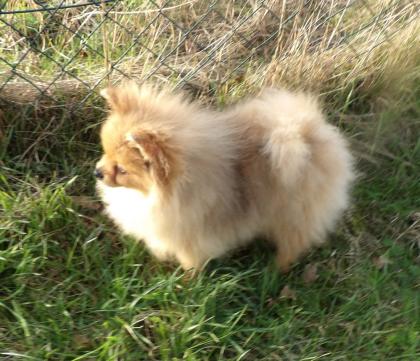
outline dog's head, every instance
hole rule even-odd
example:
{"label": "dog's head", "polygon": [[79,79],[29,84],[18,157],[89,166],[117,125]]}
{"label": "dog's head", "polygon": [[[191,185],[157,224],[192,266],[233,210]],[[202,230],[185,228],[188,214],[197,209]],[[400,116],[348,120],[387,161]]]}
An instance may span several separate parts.
{"label": "dog's head", "polygon": [[101,92],[110,107],[111,111],[101,130],[101,140],[104,153],[96,166],[95,175],[99,181],[110,187],[124,187],[137,189],[143,193],[148,193],[152,186],[156,185],[163,189],[168,190],[174,177],[179,169],[176,147],[165,129],[164,119],[168,117],[164,110],[165,104],[165,98],[160,98],[163,103],[159,105],[159,94],[151,88],[139,89],[135,84],[131,83],[115,88],[108,88]]}

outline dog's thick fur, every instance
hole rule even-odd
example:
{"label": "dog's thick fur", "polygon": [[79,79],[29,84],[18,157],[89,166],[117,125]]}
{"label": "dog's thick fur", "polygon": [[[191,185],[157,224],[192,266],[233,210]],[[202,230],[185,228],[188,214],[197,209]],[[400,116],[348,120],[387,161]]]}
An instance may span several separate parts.
{"label": "dog's thick fur", "polygon": [[278,265],[285,270],[312,246],[321,244],[347,205],[349,189],[353,177],[352,160],[345,141],[334,126],[327,124],[317,102],[313,97],[300,93],[269,89],[260,96],[222,112],[208,110],[186,100],[184,96],[144,86],[140,88],[132,83],[115,88],[108,88],[103,93],[111,109],[110,116],[103,125],[101,133],[104,155],[96,167],[104,178],[97,185],[106,207],[106,212],[124,232],[144,241],[152,253],[161,260],[176,259],[184,269],[200,269],[207,260],[221,256],[260,235],[276,244]]}

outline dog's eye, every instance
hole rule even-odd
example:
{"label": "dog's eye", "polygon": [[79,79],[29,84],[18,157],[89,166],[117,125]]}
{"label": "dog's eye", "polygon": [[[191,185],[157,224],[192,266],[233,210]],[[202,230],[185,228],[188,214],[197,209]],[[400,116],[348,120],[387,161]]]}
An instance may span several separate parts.
{"label": "dog's eye", "polygon": [[121,174],[127,174],[127,172],[124,168],[119,165],[118,164],[116,168],[118,173]]}

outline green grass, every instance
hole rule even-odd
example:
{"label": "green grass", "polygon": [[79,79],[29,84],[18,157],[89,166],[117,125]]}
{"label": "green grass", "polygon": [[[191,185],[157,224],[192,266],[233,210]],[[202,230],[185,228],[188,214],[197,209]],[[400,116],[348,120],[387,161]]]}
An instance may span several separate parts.
{"label": "green grass", "polygon": [[[348,134],[355,142],[376,133],[376,142],[365,143],[374,161],[359,160],[360,179],[354,191],[354,206],[326,247],[314,251],[286,276],[278,273],[269,247],[261,241],[227,259],[212,261],[203,273],[192,279],[174,266],[157,263],[142,246],[122,236],[101,214],[94,198],[94,185],[90,170],[100,151],[95,143],[97,128],[85,126],[81,131],[80,122],[55,115],[61,130],[48,137],[33,129],[39,123],[29,110],[23,118],[12,112],[3,114],[8,126],[3,142],[0,187],[1,226],[0,231],[0,354],[2,359],[55,360],[382,360],[414,360],[419,358],[420,303],[418,250],[420,191],[418,180],[420,172],[420,144],[418,138],[418,108],[412,107],[403,114],[378,113],[369,122],[375,125],[369,133],[362,123],[363,133],[357,132],[355,122]],[[305,282],[305,265],[316,265],[318,278]],[[397,135],[391,120],[407,125]]]}

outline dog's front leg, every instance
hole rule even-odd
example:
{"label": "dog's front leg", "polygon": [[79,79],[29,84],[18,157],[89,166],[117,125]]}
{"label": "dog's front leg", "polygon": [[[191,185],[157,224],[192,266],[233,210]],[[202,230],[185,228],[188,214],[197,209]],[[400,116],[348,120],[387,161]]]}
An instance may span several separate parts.
{"label": "dog's front leg", "polygon": [[171,259],[173,255],[169,251],[165,245],[165,243],[159,240],[155,239],[146,239],[145,242],[147,246],[150,251],[158,260],[163,261],[167,261]]}
{"label": "dog's front leg", "polygon": [[198,255],[197,252],[195,252],[191,250],[183,250],[176,253],[176,257],[181,266],[185,271],[188,270],[201,271],[204,267],[205,264],[207,260],[207,258],[202,255]]}

